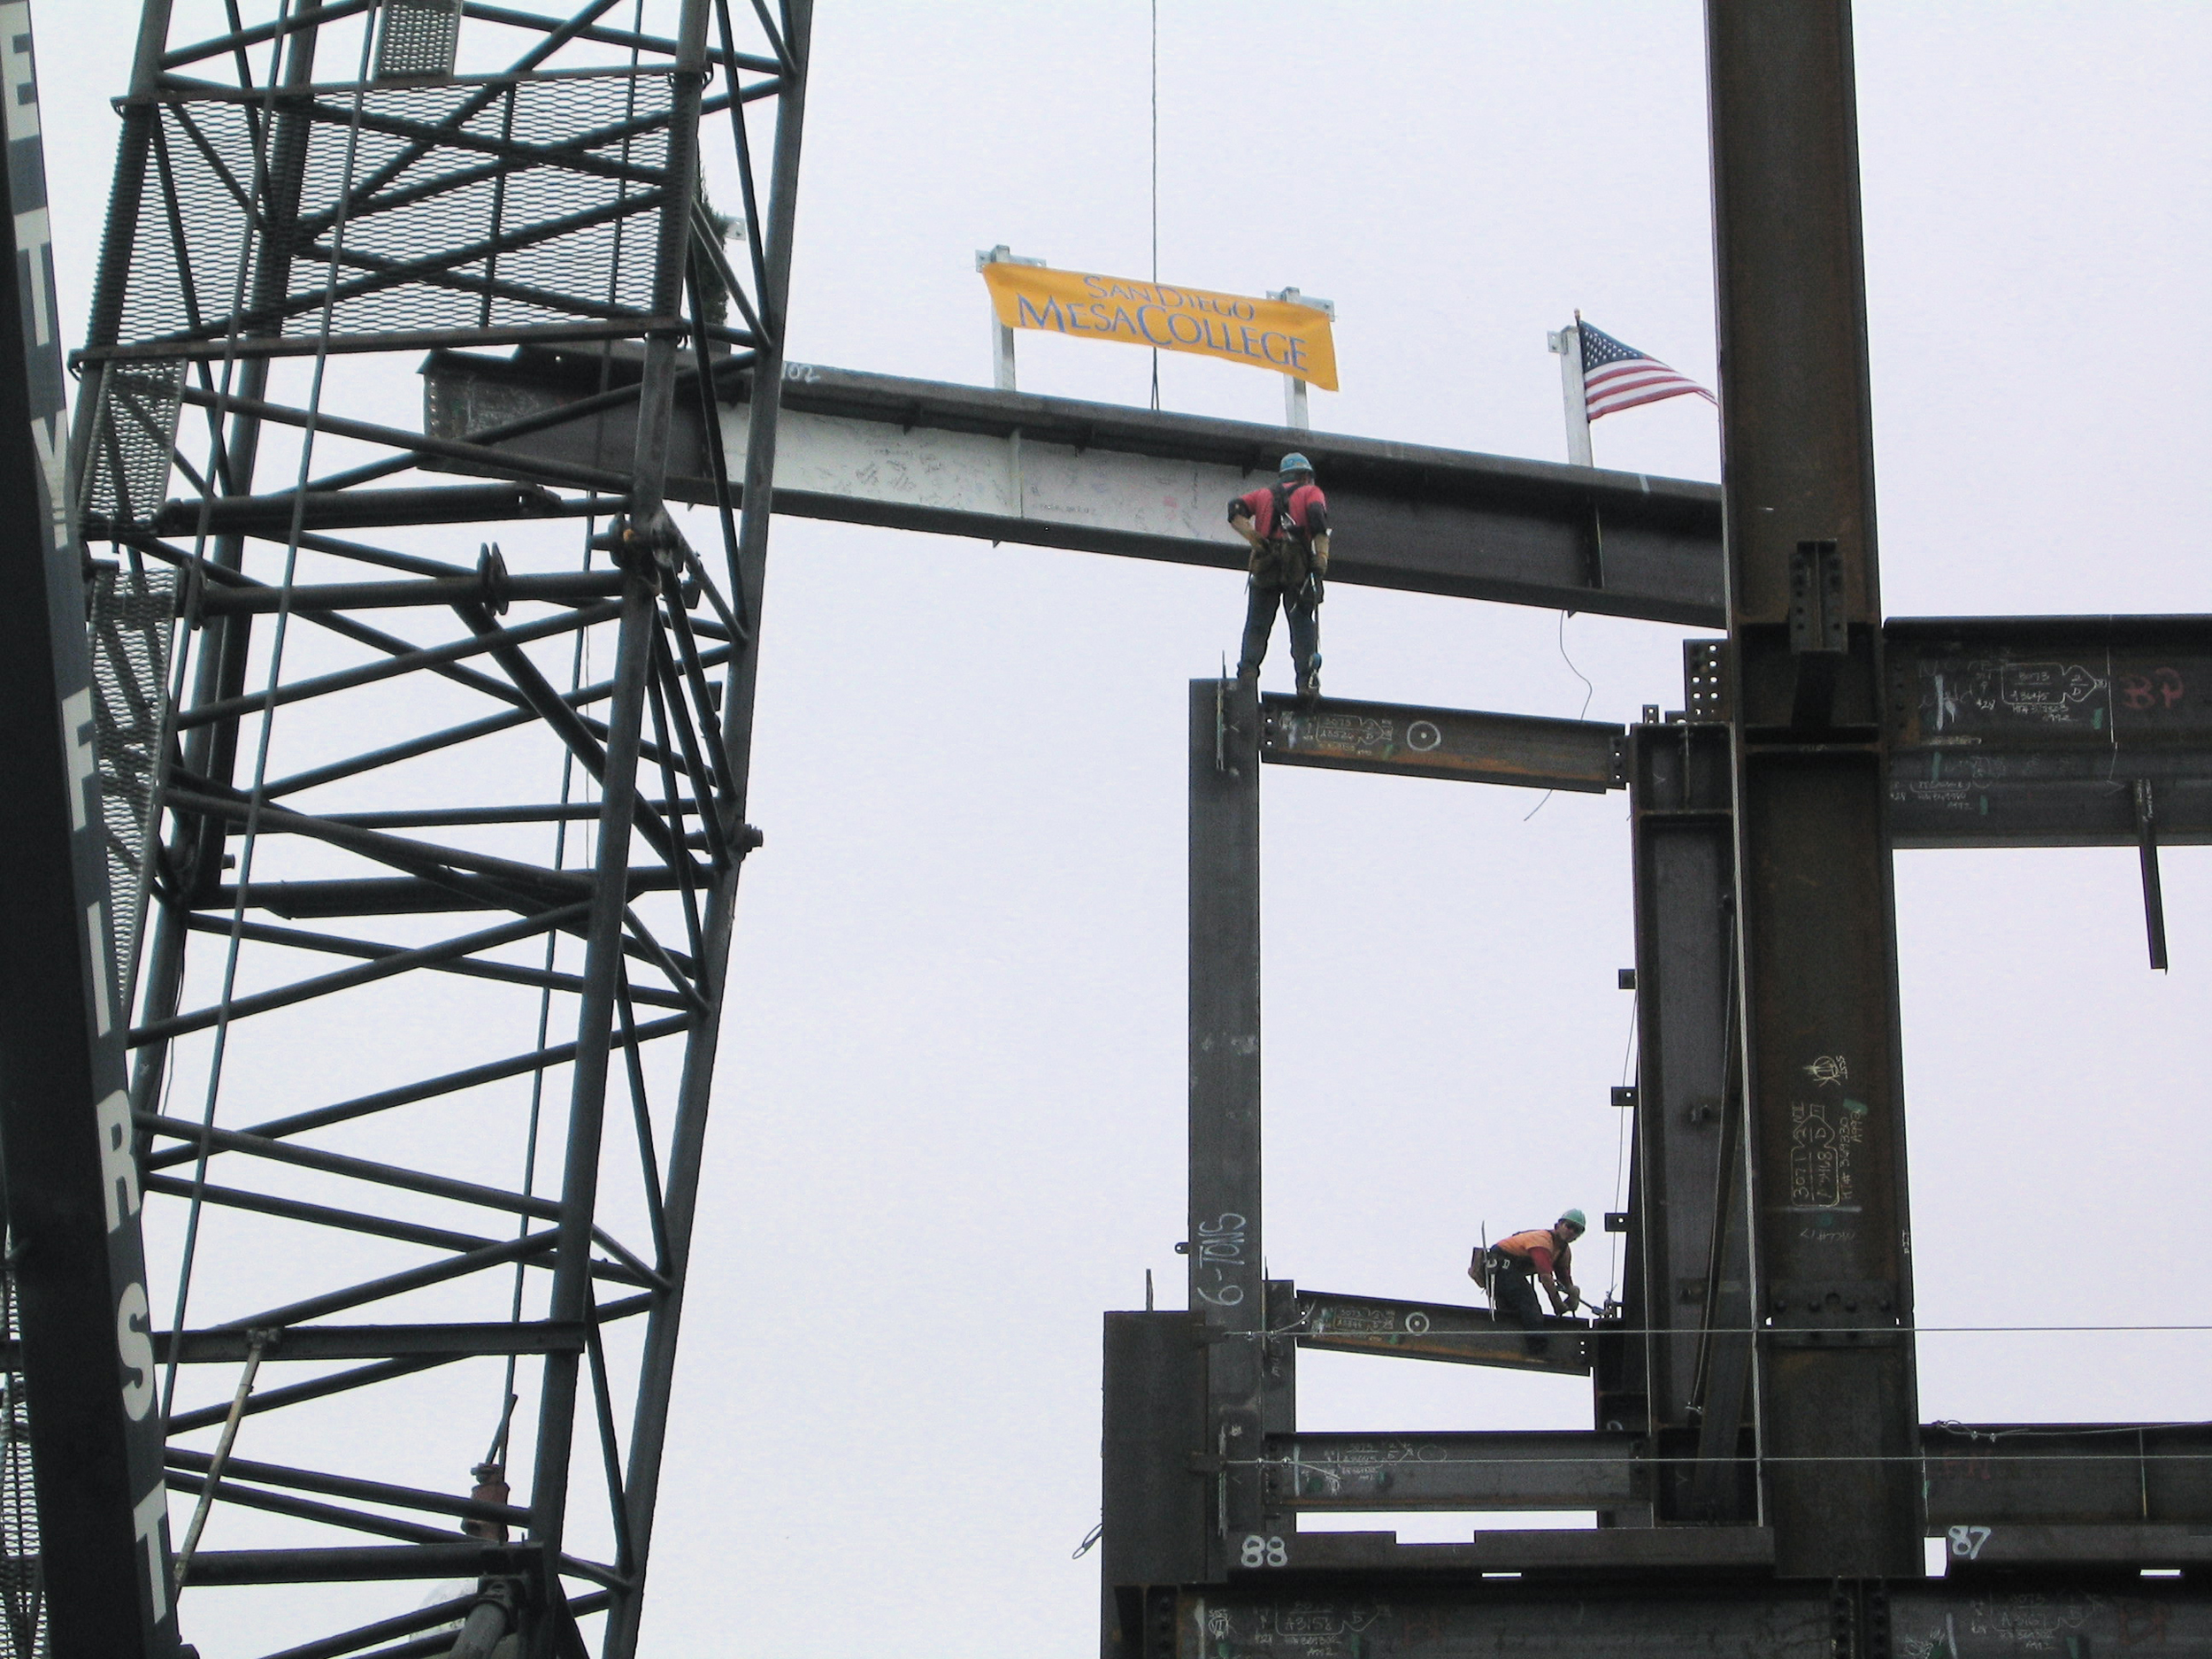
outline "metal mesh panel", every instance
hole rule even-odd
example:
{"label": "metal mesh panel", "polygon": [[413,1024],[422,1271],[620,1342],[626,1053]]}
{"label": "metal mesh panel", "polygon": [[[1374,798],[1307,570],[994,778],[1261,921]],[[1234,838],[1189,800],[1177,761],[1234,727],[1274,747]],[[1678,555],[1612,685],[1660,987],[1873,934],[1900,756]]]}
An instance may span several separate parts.
{"label": "metal mesh panel", "polygon": [[102,792],[112,968],[119,1005],[127,1001],[143,902],[145,856],[153,818],[153,788],[160,744],[175,595],[175,579],[171,572],[102,570],[92,589],[88,626],[95,685],[96,757]]}
{"label": "metal mesh panel", "polygon": [[235,99],[180,98],[161,105],[153,161],[176,193],[177,212],[153,189],[141,207],[131,280],[118,335],[119,355],[153,340],[198,340],[218,349],[229,333],[304,338],[319,333],[341,207],[345,219],[330,327],[342,336],[433,329],[487,329],[641,319],[651,304],[656,231],[650,219],[665,173],[670,87],[665,76],[610,73],[495,82],[373,87],[363,94],[351,190],[342,180],[354,113],[350,89],[280,103],[271,170],[288,153],[298,156],[297,209],[281,299],[238,307],[265,253],[257,244],[241,275],[241,250],[256,172],[250,106]]}
{"label": "metal mesh panel", "polygon": [[461,9],[459,0],[384,0],[375,71],[379,80],[450,76],[456,61]]}
{"label": "metal mesh panel", "polygon": [[[0,1659],[45,1659],[49,1646],[39,1550],[39,1537],[33,1489],[28,1427],[22,1402],[22,1378],[19,1370],[0,1371]],[[0,1324],[10,1354],[17,1351],[20,1338],[15,1271],[0,1264]]]}
{"label": "metal mesh panel", "polygon": [[183,372],[182,364],[151,364],[118,367],[102,379],[102,403],[86,488],[86,514],[121,526],[148,522],[165,497],[180,409]]}

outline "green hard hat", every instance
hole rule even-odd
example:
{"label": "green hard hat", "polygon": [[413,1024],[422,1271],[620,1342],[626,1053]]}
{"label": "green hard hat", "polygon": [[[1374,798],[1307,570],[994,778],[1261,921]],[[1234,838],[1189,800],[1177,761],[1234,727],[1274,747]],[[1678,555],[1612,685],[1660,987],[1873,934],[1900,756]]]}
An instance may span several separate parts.
{"label": "green hard hat", "polygon": [[1279,473],[1286,474],[1301,472],[1310,472],[1314,470],[1310,461],[1302,453],[1293,452],[1283,457],[1279,470]]}
{"label": "green hard hat", "polygon": [[1571,1208],[1563,1212],[1558,1220],[1563,1223],[1571,1223],[1578,1228],[1586,1233],[1587,1229],[1587,1221],[1584,1211],[1578,1208]]}

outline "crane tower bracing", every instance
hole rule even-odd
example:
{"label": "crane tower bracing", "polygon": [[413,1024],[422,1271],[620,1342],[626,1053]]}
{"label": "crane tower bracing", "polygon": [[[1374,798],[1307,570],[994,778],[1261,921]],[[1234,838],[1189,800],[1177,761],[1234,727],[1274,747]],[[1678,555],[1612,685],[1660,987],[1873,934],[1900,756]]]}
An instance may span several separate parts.
{"label": "crane tower bracing", "polygon": [[[482,1653],[511,1624],[526,1655],[635,1650],[735,893],[747,850],[746,781],[768,517],[738,504],[772,471],[810,36],[809,0],[583,4],[557,15],[449,0],[307,0],[201,16],[148,0],[139,29],[71,445],[71,526],[98,572],[95,623],[129,672],[104,684],[103,710],[160,714],[158,816],[145,817],[147,732],[100,726],[109,810],[151,835],[144,859],[121,837],[114,856],[149,896],[143,946],[116,940],[132,1023],[114,1034],[116,1144],[134,1152],[151,1300],[124,1330],[135,1390],[97,1394],[119,1440],[151,1429],[152,1479],[193,1509],[137,1517],[102,1480],[63,1475],[65,1418],[36,1398],[39,1360],[65,1338],[42,1281],[65,1264],[23,1249],[21,1339],[46,1537],[73,1525],[136,1554],[48,1552],[43,1565],[54,1653],[174,1655],[210,1608],[202,1586],[271,1586],[257,1603],[299,1654],[463,1643]],[[526,342],[599,363],[602,403],[630,411],[632,442],[591,466],[504,467],[476,433],[443,440],[413,429],[411,388],[423,352]],[[746,442],[700,457],[710,511],[680,520],[664,505],[670,422],[742,375],[758,380]],[[489,460],[497,484],[455,484],[449,469]],[[383,1579],[376,1592],[275,1589]]]}

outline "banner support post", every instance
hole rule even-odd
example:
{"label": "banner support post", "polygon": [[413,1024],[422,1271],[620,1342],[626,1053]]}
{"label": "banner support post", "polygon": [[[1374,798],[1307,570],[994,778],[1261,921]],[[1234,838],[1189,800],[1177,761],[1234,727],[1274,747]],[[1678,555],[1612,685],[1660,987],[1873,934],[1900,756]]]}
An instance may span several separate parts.
{"label": "banner support post", "polygon": [[[1307,381],[1295,376],[1285,375],[1286,425],[1292,429],[1302,431],[1310,430]],[[1278,291],[1269,291],[1269,299],[1305,305],[1322,311],[1334,320],[1335,310],[1333,301],[1303,296],[1294,286]]]}
{"label": "banner support post", "polygon": [[[995,312],[992,320],[994,352],[994,386],[1000,390],[1017,390],[1014,329],[998,321]],[[1048,263],[1044,259],[1011,255],[1008,244],[999,244],[988,250],[977,250],[976,267],[980,272],[990,264],[1002,263],[1041,267]]]}

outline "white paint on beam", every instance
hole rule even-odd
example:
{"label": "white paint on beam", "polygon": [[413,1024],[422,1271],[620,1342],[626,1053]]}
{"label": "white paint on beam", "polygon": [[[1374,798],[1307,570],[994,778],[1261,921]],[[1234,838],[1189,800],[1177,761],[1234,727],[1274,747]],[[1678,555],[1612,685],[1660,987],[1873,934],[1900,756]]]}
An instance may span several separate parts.
{"label": "white paint on beam", "polygon": [[[787,408],[780,415],[775,474],[777,488],[897,505],[1200,542],[1240,552],[1241,543],[1226,524],[1226,503],[1266,480],[1231,466],[1149,457],[1094,448],[1079,452],[1070,445],[918,426],[903,433],[894,424],[815,414]],[[742,455],[749,428],[749,405],[723,411],[726,452]]]}

